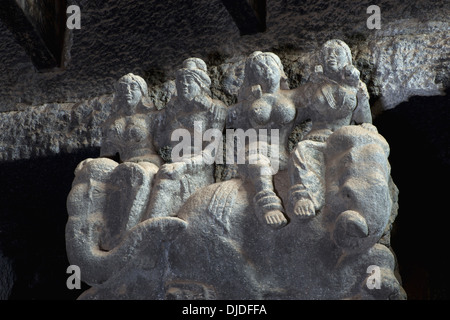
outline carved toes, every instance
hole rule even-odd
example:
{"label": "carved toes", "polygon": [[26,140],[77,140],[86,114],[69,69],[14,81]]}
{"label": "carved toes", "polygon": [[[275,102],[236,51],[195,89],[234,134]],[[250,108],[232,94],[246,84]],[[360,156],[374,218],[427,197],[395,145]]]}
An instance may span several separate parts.
{"label": "carved toes", "polygon": [[314,205],[312,201],[308,199],[300,199],[295,205],[294,212],[297,217],[302,218],[310,218],[315,216],[315,210]]}
{"label": "carved toes", "polygon": [[274,210],[267,212],[264,216],[266,221],[268,225],[276,229],[281,228],[286,225],[288,221],[282,212],[278,210]]}

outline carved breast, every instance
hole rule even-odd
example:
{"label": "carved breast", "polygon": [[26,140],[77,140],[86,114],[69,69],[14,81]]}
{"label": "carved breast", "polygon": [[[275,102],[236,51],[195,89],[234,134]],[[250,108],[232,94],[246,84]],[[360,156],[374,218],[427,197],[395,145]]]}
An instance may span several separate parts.
{"label": "carved breast", "polygon": [[109,130],[112,138],[121,144],[124,143],[135,143],[143,141],[146,139],[149,133],[149,129],[147,128],[147,124],[145,120],[138,117],[135,116],[131,117],[121,118],[116,120]]}
{"label": "carved breast", "polygon": [[135,118],[131,118],[127,123],[126,130],[125,128],[124,135],[124,140],[131,142],[140,142],[147,138],[148,132],[147,127],[145,122],[143,119]]}
{"label": "carved breast", "polygon": [[351,88],[346,87],[335,84],[323,84],[318,90],[316,94],[317,100],[314,104],[314,109],[319,113],[335,119],[340,118],[344,118],[351,114],[356,107],[357,104],[356,91]]}
{"label": "carved breast", "polygon": [[287,124],[292,122],[294,119],[296,114],[296,110],[293,104],[289,100],[285,99],[278,95],[266,94],[261,98],[255,101],[251,106],[248,113],[249,119],[252,125],[257,128],[261,128],[270,123],[275,124],[275,127],[280,127]]}

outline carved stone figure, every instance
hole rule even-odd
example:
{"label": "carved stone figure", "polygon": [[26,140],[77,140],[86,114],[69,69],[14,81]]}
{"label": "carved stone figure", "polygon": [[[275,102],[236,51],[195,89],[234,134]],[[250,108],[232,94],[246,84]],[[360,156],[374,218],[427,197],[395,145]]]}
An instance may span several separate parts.
{"label": "carved stone figure", "polygon": [[291,91],[290,95],[298,110],[296,122],[299,123],[310,119],[312,127],[310,131],[302,141],[298,143],[288,165],[289,175],[292,186],[290,192],[289,204],[292,211],[299,217],[309,217],[313,216],[322,209],[325,203],[324,190],[324,153],[325,143],[329,135],[337,129],[346,125],[368,123],[372,122],[367,90],[365,84],[359,80],[359,72],[352,64],[351,50],[342,40],[329,40],[323,46],[320,53],[322,65],[315,68],[324,71],[314,74],[310,82]]}
{"label": "carved stone figure", "polygon": [[[193,194],[181,208],[178,217],[154,218],[145,221],[136,227],[142,228],[142,241],[146,241],[146,254],[136,254],[122,269],[117,268],[113,277],[83,293],[80,299],[221,299],[404,299],[404,292],[394,274],[395,260],[390,250],[377,242],[387,225],[392,203],[388,186],[389,166],[387,161],[388,145],[378,133],[360,126],[345,126],[331,134],[326,143],[325,154],[327,175],[326,184],[326,205],[322,212],[307,223],[300,219],[294,219],[282,229],[277,230],[259,222],[253,211],[251,182],[235,179],[210,185]],[[275,178],[275,186],[285,200],[288,194],[287,171],[281,171]],[[165,231],[158,231],[158,236],[152,236],[150,243],[144,226],[157,226],[151,221],[156,220],[161,224],[167,219]],[[372,286],[371,274],[366,270],[373,265],[378,269],[376,288]]]}
{"label": "carved stone figure", "polygon": [[[203,60],[196,58],[188,58],[183,63],[183,68],[178,70],[176,80],[177,96],[171,99],[160,116],[155,142],[158,148],[171,150],[178,159],[171,159],[173,163],[167,163],[162,166],[156,177],[155,185],[151,196],[147,217],[175,216],[179,208],[197,189],[214,183],[214,159],[216,155],[209,153],[204,150],[209,143],[203,139],[203,133],[209,129],[215,129],[221,133],[224,129],[226,113],[226,106],[221,101],[212,99],[210,89],[211,81],[207,73],[207,67]],[[181,152],[175,152],[180,144],[179,136],[173,137],[174,132],[179,132],[183,138]]]}
{"label": "carved stone figure", "polygon": [[[405,299],[405,294],[395,274],[395,256],[382,240],[389,231],[396,212],[396,190],[390,176],[389,145],[372,124],[367,91],[352,63],[350,49],[340,40],[330,40],[321,50],[322,63],[310,82],[289,91],[281,60],[273,53],[255,52],[246,59],[245,76],[237,104],[228,109],[227,127],[247,132],[256,131],[256,140],[245,141],[245,162],[237,164],[240,177],[215,184],[213,161],[220,155],[210,150],[211,140],[205,138],[207,128],[219,134],[224,130],[226,110],[225,104],[211,98],[206,65],[200,58],[187,59],[177,74],[177,96],[160,112],[139,112],[140,94],[127,84],[128,94],[121,94],[131,103],[120,103],[133,113],[119,115],[107,123],[106,138],[102,156],[119,154],[119,163],[105,157],[86,160],[79,164],[67,203],[69,215],[66,231],[67,250],[70,263],[81,267],[81,279],[92,286],[79,299]],[[311,129],[290,155],[287,150],[287,140],[295,124],[311,121]],[[164,156],[166,162],[154,176],[160,162],[155,150]],[[279,135],[272,136],[269,130],[276,130]]]}
{"label": "carved stone figure", "polygon": [[[146,213],[153,179],[162,161],[153,145],[153,124],[155,113],[151,106],[146,104],[147,86],[144,80],[140,77],[130,73],[120,78],[116,84],[116,90],[113,105],[114,111],[111,117],[105,123],[103,128],[104,136],[103,142],[100,152],[101,157],[97,159],[88,159],[79,164],[76,170],[76,177],[71,193],[68,198],[69,223],[67,229],[68,233],[77,231],[77,238],[72,240],[76,243],[68,242],[68,254],[76,260],[80,259],[84,261],[86,257],[80,257],[88,252],[84,249],[87,238],[94,243],[87,242],[102,252],[117,251],[117,247],[121,244],[128,235],[129,230],[142,221]],[[118,158],[119,163],[106,157]],[[118,261],[111,259],[112,266]],[[86,191],[80,190],[87,187]]]}
{"label": "carved stone figure", "polygon": [[[156,219],[140,222],[142,211],[141,203],[132,196],[138,194],[141,186],[148,184],[149,180],[148,174],[143,167],[135,163],[128,162],[120,165],[116,162],[107,158],[86,159],[77,166],[75,177],[67,202],[69,218],[66,227],[66,247],[69,261],[82,269],[82,280],[88,284],[94,286],[98,285],[113,277],[133,260],[137,259],[142,260],[146,255],[148,247],[164,238],[176,234],[185,227],[185,222],[179,219],[175,220],[168,218],[163,221]],[[179,231],[168,232],[171,227]],[[130,209],[130,202],[135,206]]]}
{"label": "carved stone figure", "polygon": [[[273,175],[286,168],[288,153],[287,149],[288,137],[293,128],[296,111],[293,103],[284,97],[282,92],[288,90],[287,78],[285,74],[279,57],[272,53],[256,51],[247,58],[245,66],[245,76],[238,103],[230,109],[227,127],[245,130],[254,129],[257,139],[245,141],[245,147],[246,155],[244,163],[238,164],[239,172],[242,178],[251,180],[255,189],[254,203],[257,213],[263,215],[263,220],[272,227],[277,228],[284,226],[287,222],[283,205],[281,200],[275,192],[273,184]],[[275,138],[271,133],[273,129],[277,130]]]}
{"label": "carved stone figure", "polygon": [[120,78],[115,85],[115,94],[113,103],[114,113],[106,122],[103,127],[103,139],[100,152],[100,156],[105,157],[113,157],[118,154],[120,158],[120,162],[145,162],[153,164],[157,167],[161,166],[162,160],[156,151],[153,138],[154,134],[153,124],[156,113],[154,107],[148,104],[147,99],[148,89],[145,80],[140,77],[130,73]]}

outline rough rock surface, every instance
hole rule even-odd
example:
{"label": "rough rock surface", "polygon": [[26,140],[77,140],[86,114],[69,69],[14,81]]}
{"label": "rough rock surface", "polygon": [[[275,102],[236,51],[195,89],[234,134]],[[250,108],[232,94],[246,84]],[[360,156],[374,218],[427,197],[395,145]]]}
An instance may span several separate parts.
{"label": "rough rock surface", "polygon": [[0,159],[4,161],[26,159],[63,153],[70,153],[79,149],[99,146],[102,138],[101,125],[108,117],[111,112],[111,99],[108,95],[80,103],[56,104],[47,104],[37,107],[27,108],[21,111],[14,111],[1,114],[0,128],[3,134],[0,139]]}
{"label": "rough rock surface", "polygon": [[[348,126],[336,131],[329,139],[326,149],[327,173],[331,178],[327,180],[326,208],[306,222],[289,211],[290,223],[282,229],[271,229],[253,210],[252,201],[253,187],[237,178],[205,187],[192,195],[181,209],[177,217],[160,217],[143,220],[126,231],[121,229],[122,240],[110,251],[101,250],[105,236],[118,221],[128,222],[121,211],[102,210],[102,206],[118,195],[107,193],[121,183],[120,201],[129,201],[140,187],[133,183],[134,175],[128,180],[126,171],[113,169],[111,178],[102,178],[114,162],[108,159],[91,160],[80,169],[68,199],[69,219],[66,232],[69,261],[80,266],[83,271],[82,280],[93,287],[81,294],[80,299],[405,299],[405,294],[395,274],[395,259],[388,246],[383,245],[381,237],[389,231],[396,212],[391,215],[391,208],[396,207],[396,196],[388,182],[390,169],[387,160],[388,146],[384,139],[374,131],[357,126]],[[289,188],[286,170],[275,175],[275,187],[286,202]],[[370,266],[378,266],[378,288],[370,287]],[[95,201],[84,201],[92,192],[96,192]],[[100,180],[109,187],[95,187]],[[86,179],[86,174],[96,179]]]}
{"label": "rough rock surface", "polygon": [[[201,14],[194,17],[177,13],[177,7],[167,2],[158,6],[169,16],[168,23],[177,23],[178,29],[170,29],[169,37],[155,36],[160,27],[166,30],[168,25],[160,21],[152,3],[147,7],[137,1],[127,4],[143,14],[128,16],[119,3],[104,7],[104,1],[75,1],[82,7],[83,31],[72,31],[68,46],[72,48],[66,69],[45,73],[38,73],[22,49],[12,38],[0,20],[0,97],[0,110],[5,112],[0,114],[1,129],[0,150],[2,160],[12,160],[68,152],[89,146],[100,146],[99,124],[110,114],[109,103],[114,80],[131,70],[143,75],[151,83],[150,95],[158,109],[163,108],[173,93],[173,72],[186,56],[197,55],[207,61],[213,84],[212,95],[230,105],[236,101],[236,83],[230,83],[229,72],[240,72],[235,67],[245,54],[257,49],[271,48],[280,55],[293,88],[303,82],[310,73],[309,59],[313,56],[313,51],[326,39],[340,37],[351,46],[355,62],[371,94],[373,114],[392,107],[414,94],[430,95],[439,93],[443,87],[449,87],[449,61],[448,24],[449,10],[444,1],[415,1],[404,3],[393,1],[378,1],[382,11],[382,30],[365,29],[366,14],[365,10],[372,1],[362,1],[359,8],[349,1],[308,1],[269,1],[268,29],[267,33],[249,37],[237,37],[238,31],[225,16],[224,10],[200,10]],[[217,31],[216,17],[207,20],[214,24],[199,31],[204,22],[205,14],[220,15],[227,33],[214,46],[196,45],[204,39],[211,43],[207,33]],[[41,137],[33,136],[33,126],[27,128],[28,118],[40,128]],[[119,16],[129,21],[122,26],[117,17],[117,12],[125,12]],[[119,49],[128,51],[125,59],[116,47],[116,43],[121,44]],[[127,30],[127,38],[115,36],[121,30]],[[182,38],[183,46],[169,44]],[[71,125],[67,121],[73,117],[77,120]],[[148,23],[152,28],[152,33],[147,32]],[[138,47],[152,55],[142,54]],[[133,21],[142,27],[135,28]],[[191,31],[193,25],[197,25],[195,31]],[[23,125],[15,126],[15,120]],[[148,33],[157,40],[153,42]],[[209,1],[213,7],[216,1]],[[383,65],[376,59],[383,59]],[[179,10],[187,10],[183,5]]]}
{"label": "rough rock surface", "polygon": [[[220,0],[175,2],[169,1],[141,1],[108,3],[103,1],[72,1],[67,3],[80,5],[82,22],[81,30],[72,30],[67,45],[69,49],[65,68],[44,73],[37,72],[20,46],[15,43],[9,30],[0,22],[0,32],[2,40],[0,44],[0,111],[14,110],[22,105],[33,106],[58,102],[76,102],[111,93],[114,81],[129,71],[143,76],[151,86],[158,85],[173,78],[174,72],[188,56],[196,56],[205,60],[210,66],[223,64],[223,60],[239,55],[246,55],[255,50],[279,52],[288,49],[302,54],[316,50],[326,39],[339,38],[347,42],[355,53],[364,52],[365,60],[364,64],[374,83],[386,79],[386,69],[398,72],[400,83],[392,76],[388,85],[382,86],[378,96],[386,95],[386,108],[393,107],[398,101],[389,97],[397,88],[406,84],[410,90],[405,92],[402,99],[407,99],[413,89],[421,88],[423,93],[434,95],[448,80],[448,52],[449,8],[445,1],[410,1],[406,3],[390,0],[379,1],[382,23],[380,30],[369,30],[365,24],[369,15],[365,12],[372,1],[316,1],[280,0],[267,2],[267,32],[249,36],[240,36],[239,31]],[[378,56],[384,63],[379,64]],[[421,70],[428,70],[427,75]]]}
{"label": "rough rock surface", "polygon": [[[442,34],[438,33],[424,38],[420,35],[391,37],[369,42],[367,47],[357,47],[352,51],[355,64],[361,71],[361,79],[367,84],[372,104],[372,114],[376,115],[386,108],[391,108],[415,95],[439,95],[444,85],[448,85],[448,76],[450,45],[448,38],[442,38]],[[99,147],[101,141],[100,126],[107,118],[111,111],[112,93],[76,103],[50,103],[39,106],[21,107],[16,111],[0,113],[0,127],[3,133],[0,139],[0,160],[15,160],[54,154],[92,146]],[[229,106],[237,101],[238,88],[242,83],[244,74],[243,69],[244,56],[236,56],[221,65],[208,67],[212,83],[211,87],[212,97],[222,100]],[[290,50],[282,50],[279,54],[288,77],[290,87],[294,88],[307,81],[317,63],[315,53],[294,53]],[[157,109],[163,109],[176,92],[174,80],[169,80],[149,88],[149,97]],[[442,54],[435,54],[438,49]]]}
{"label": "rough rock surface", "polygon": [[[281,61],[275,53],[255,51],[245,59],[245,73],[239,91],[237,103],[228,108],[219,100],[211,99],[211,81],[204,61],[198,58],[186,58],[176,77],[177,93],[163,110],[144,108],[147,86],[142,78],[129,73],[117,82],[113,108],[115,116],[103,125],[104,138],[99,158],[83,160],[76,168],[74,181],[67,199],[68,221],[66,227],[66,243],[68,260],[82,269],[81,279],[92,287],[81,295],[80,299],[405,299],[406,295],[396,272],[396,259],[390,248],[390,230],[397,214],[397,190],[390,175],[389,145],[373,125],[366,85],[360,80],[360,73],[352,63],[351,50],[343,41],[334,39],[325,42],[318,54],[320,67],[316,67],[309,81],[295,89],[289,89]],[[222,159],[220,142],[225,128],[226,164],[237,165],[237,178],[217,182],[213,178],[213,163]],[[300,127],[309,120],[311,126],[288,153],[289,135],[297,123]],[[156,149],[171,146],[171,163],[162,163]],[[243,131],[254,132],[254,136],[241,140]],[[214,135],[214,141],[204,140],[208,131]],[[121,161],[110,159],[115,154]],[[174,133],[183,139],[173,139]]]}

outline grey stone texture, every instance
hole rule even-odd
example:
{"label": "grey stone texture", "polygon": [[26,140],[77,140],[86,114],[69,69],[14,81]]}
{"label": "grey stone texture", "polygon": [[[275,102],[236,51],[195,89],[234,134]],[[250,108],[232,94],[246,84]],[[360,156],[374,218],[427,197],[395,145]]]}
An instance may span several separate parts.
{"label": "grey stone texture", "polygon": [[80,5],[82,22],[81,30],[72,30],[67,45],[66,67],[52,72],[37,72],[22,48],[14,40],[8,29],[0,21],[0,31],[3,41],[0,45],[0,94],[0,111],[16,110],[21,105],[34,106],[57,102],[77,102],[113,92],[114,81],[128,72],[142,75],[152,87],[174,78],[174,74],[186,57],[193,56],[203,58],[210,66],[217,56],[226,59],[239,55],[245,56],[256,50],[271,51],[291,48],[294,52],[303,54],[315,50],[327,39],[338,38],[345,40],[351,47],[357,58],[364,60],[362,73],[367,73],[366,83],[385,81],[394,69],[401,82],[395,82],[392,74],[390,86],[381,86],[377,97],[386,96],[385,108],[393,107],[389,95],[397,90],[394,86],[407,85],[402,101],[424,86],[429,94],[434,94],[441,89],[443,81],[448,83],[448,60],[449,44],[447,35],[449,28],[449,9],[445,1],[410,1],[406,3],[390,0],[381,1],[377,3],[381,10],[382,26],[380,30],[368,30],[366,24],[368,16],[366,10],[372,1],[316,1],[280,0],[267,2],[267,31],[251,36],[241,36],[231,17],[220,0],[208,1],[135,1],[131,2],[79,1],[68,0],[68,4]]}
{"label": "grey stone texture", "polygon": [[1,114],[0,126],[2,133],[0,140],[0,160],[5,161],[24,159],[70,152],[77,150],[90,147],[99,147],[102,139],[101,127],[111,113],[112,100],[110,96],[104,96],[79,103],[46,104],[36,107],[26,108],[21,111],[14,111]]}
{"label": "grey stone texture", "polygon": [[[365,12],[371,1],[331,1],[306,2],[294,1],[271,1],[267,3],[267,31],[249,36],[242,36],[220,0],[175,3],[168,1],[135,1],[131,3],[95,1],[67,1],[81,6],[82,30],[71,30],[67,32],[65,67],[45,72],[38,72],[25,52],[15,41],[10,31],[0,22],[0,112],[0,122],[7,131],[0,139],[1,158],[5,160],[21,159],[36,155],[51,154],[58,143],[64,150],[72,150],[72,142],[57,138],[64,135],[47,114],[50,109],[58,113],[62,109],[102,102],[96,107],[108,112],[109,105],[101,100],[113,94],[115,81],[126,73],[132,72],[143,77],[149,85],[149,96],[157,109],[163,109],[176,92],[174,80],[176,71],[187,57],[193,56],[201,58],[208,64],[212,96],[230,106],[237,102],[237,88],[242,80],[242,67],[246,56],[255,51],[271,51],[280,56],[292,89],[306,82],[317,63],[316,50],[328,39],[341,38],[351,47],[354,64],[361,72],[361,79],[367,86],[371,101],[371,108],[374,115],[391,108],[414,95],[439,95],[448,85],[450,46],[448,35],[450,11],[445,1],[409,1],[403,4],[396,1],[382,1],[378,4],[381,10],[381,29],[369,30],[365,24],[369,15]],[[57,143],[45,135],[37,142],[25,132],[32,128],[16,131],[9,129],[11,116],[21,122],[30,117],[29,113],[39,113],[39,125],[49,132],[53,131]],[[97,146],[95,128],[79,127],[87,133],[77,140],[82,147]],[[72,127],[72,123],[66,122],[64,127]],[[33,148],[40,151],[21,151]]]}
{"label": "grey stone texture", "polygon": [[[289,212],[292,221],[282,229],[272,229],[254,214],[251,200],[253,192],[251,184],[235,179],[211,185],[193,194],[181,209],[178,218],[168,217],[147,219],[129,230],[118,246],[107,252],[98,249],[98,228],[105,222],[94,208],[86,208],[87,202],[80,203],[83,214],[77,216],[72,214],[68,226],[68,250],[71,261],[80,265],[84,271],[81,278],[93,287],[81,295],[82,299],[202,299],[404,299],[405,295],[394,273],[395,259],[388,246],[377,243],[385,230],[389,228],[389,216],[393,204],[388,185],[389,166],[386,160],[387,143],[374,131],[355,126],[341,128],[329,138],[330,169],[342,179],[329,180],[326,209],[306,223]],[[373,265],[380,267],[381,289],[369,289],[367,268]],[[286,171],[274,177],[276,189],[286,200],[288,191]],[[82,196],[89,190],[89,185],[82,188],[76,181],[73,188]],[[342,150],[347,158],[359,154],[350,164],[342,162]],[[333,144],[333,139],[346,140],[347,145],[339,144],[343,150]],[[373,161],[377,162],[380,171],[373,173]],[[353,199],[348,202],[347,193],[351,193]],[[358,149],[366,149],[362,155]],[[358,171],[358,176],[352,174],[354,170]],[[337,181],[346,182],[336,186]]]}
{"label": "grey stone texture", "polygon": [[[346,41],[352,50],[353,63],[358,69],[370,95],[371,111],[373,116],[406,100],[413,95],[436,95],[449,85],[449,8],[445,1],[379,1],[382,18],[382,30],[368,30],[365,24],[368,16],[365,11],[372,1],[332,1],[268,1],[267,32],[242,37],[220,1],[135,1],[130,2],[80,1],[69,0],[67,4],[79,4],[82,11],[82,29],[68,32],[65,62],[62,68],[44,72],[38,72],[25,52],[14,40],[10,31],[0,22],[0,129],[0,161],[9,161],[63,153],[86,148],[102,146],[102,127],[113,114],[113,99],[114,85],[121,76],[130,72],[140,75],[149,83],[148,95],[157,110],[163,109],[176,94],[175,75],[187,56],[202,57],[207,64],[211,83],[211,98],[220,100],[230,107],[238,101],[238,91],[244,79],[243,70],[246,56],[255,50],[272,51],[280,56],[291,89],[306,83],[318,63],[317,50],[327,39],[340,38]],[[169,298],[197,293],[205,297],[219,297],[211,285],[167,279],[165,294]],[[199,230],[191,225],[187,226],[174,218],[168,218],[136,229],[138,234],[143,230],[154,230],[154,235],[148,233],[150,241],[157,241],[166,228],[177,230]],[[130,171],[138,176],[127,182],[132,187],[123,198],[132,201],[141,190],[133,190],[133,181],[137,181],[145,168],[133,163],[121,167],[111,178],[113,186],[124,178],[130,179]],[[389,178],[389,187],[392,200],[391,214],[379,242],[389,248],[389,233],[396,214],[398,190]],[[303,122],[296,126],[288,142],[288,150],[294,150],[310,129],[311,123]],[[217,166],[216,181],[224,180],[237,174],[232,167]],[[141,236],[130,232],[124,241],[131,248],[139,248]],[[349,212],[338,221],[345,221],[346,217],[364,227],[363,220]],[[169,160],[170,149],[161,148],[158,153],[165,160]],[[225,199],[214,197],[211,203],[233,201],[234,195]],[[392,274],[388,254],[381,259],[389,266],[384,274]],[[116,256],[134,257],[123,247]],[[125,288],[132,288],[124,270],[119,277],[124,277]],[[292,223],[301,224],[293,218],[282,230],[293,230]],[[127,225],[126,216],[119,226]],[[343,249],[333,242],[337,252]],[[273,283],[283,283],[278,277]],[[175,241],[172,237],[163,244]],[[251,194],[245,201],[251,203]],[[267,229],[271,235],[276,230]],[[244,188],[252,189],[251,183]],[[353,292],[343,296],[353,296]],[[87,208],[84,215],[90,214]]]}
{"label": "grey stone texture", "polygon": [[[130,74],[120,78],[116,86],[113,108],[118,116],[106,122],[100,158],[85,160],[78,165],[67,203],[69,217],[66,227],[66,244],[69,262],[82,268],[81,279],[91,286],[79,299],[407,299],[396,270],[395,256],[390,247],[389,234],[397,213],[397,189],[390,176],[389,145],[372,124],[368,94],[359,72],[353,65],[350,48],[341,40],[329,40],[319,50],[318,63],[308,82],[290,90],[281,60],[274,53],[257,51],[246,57],[243,80],[238,90],[238,103],[227,108],[221,101],[210,98],[210,82],[205,62],[198,58],[185,59],[176,79],[177,94],[162,111],[152,107],[141,113],[138,107],[146,97],[145,80]],[[194,138],[209,128],[221,133],[228,128],[247,130],[277,130],[276,138],[258,131],[257,140],[238,144],[236,156],[239,160],[239,147],[245,156],[243,163],[231,157],[237,168],[236,176],[228,180],[215,182],[210,160],[219,160],[218,151],[224,148],[214,139],[216,152],[208,154],[210,145]],[[303,124],[306,119],[312,123],[295,144],[293,152],[288,153],[289,135],[296,124]],[[162,164],[154,147],[171,147],[171,163]],[[173,140],[173,133],[181,129],[188,134],[180,157],[175,151],[180,145],[179,135]],[[226,146],[237,137],[237,132],[226,136]],[[106,158],[117,150],[119,162]],[[138,134],[147,125],[150,129]]]}

